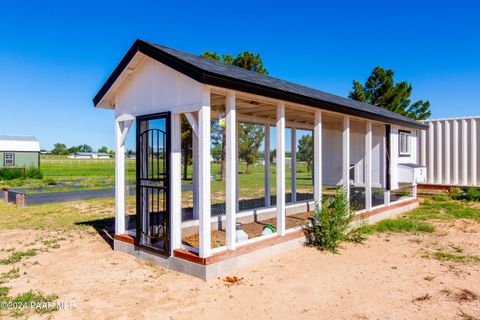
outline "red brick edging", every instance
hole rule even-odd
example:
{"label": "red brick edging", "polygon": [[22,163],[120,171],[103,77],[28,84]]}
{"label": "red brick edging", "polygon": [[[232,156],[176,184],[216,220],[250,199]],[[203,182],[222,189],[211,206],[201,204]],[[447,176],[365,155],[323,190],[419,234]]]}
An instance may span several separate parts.
{"label": "red brick edging", "polygon": [[[204,258],[199,257],[198,254],[182,249],[178,249],[174,250],[174,257],[198,264],[203,265],[210,265],[225,260],[252,252],[261,249],[295,239],[300,238],[304,236],[303,229],[288,233],[284,236],[277,236],[237,247],[235,250],[227,250],[214,254],[210,257]],[[391,205],[375,209],[369,212],[363,214],[357,215],[355,219],[365,218],[391,210],[419,202],[417,199],[410,200],[392,204]],[[113,237],[119,241],[125,242],[134,245],[135,243],[135,238],[126,234],[116,235]]]}

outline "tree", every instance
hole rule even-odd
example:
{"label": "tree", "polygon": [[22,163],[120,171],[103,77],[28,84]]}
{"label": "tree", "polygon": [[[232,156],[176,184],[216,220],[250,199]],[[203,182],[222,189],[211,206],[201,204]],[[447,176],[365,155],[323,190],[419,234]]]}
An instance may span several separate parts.
{"label": "tree", "polygon": [[274,149],[270,151],[270,162],[272,165],[276,157],[276,149]]}
{"label": "tree", "polygon": [[68,154],[67,148],[65,144],[60,143],[56,143],[55,145],[54,143],[54,147],[51,151],[52,154],[59,155],[64,155]]}
{"label": "tree", "polygon": [[[259,54],[255,54],[251,52],[247,51],[238,54],[236,58],[229,54],[224,54],[220,56],[217,52],[206,51],[200,55],[203,57],[210,59],[226,64],[230,65],[234,65],[247,70],[257,72],[263,74],[268,74],[267,70],[264,67],[263,62]],[[221,174],[221,181],[225,181],[225,168],[226,146],[225,142],[226,136],[225,126],[219,124],[218,126],[212,126],[212,134],[214,135],[221,136],[217,139],[221,145],[221,164],[220,168]],[[220,112],[225,114],[225,106],[222,106]]]}
{"label": "tree", "polygon": [[77,148],[78,152],[93,152],[93,151],[92,147],[86,144],[82,144],[84,145],[79,145]]}
{"label": "tree", "polygon": [[188,165],[192,165],[192,140],[193,138],[192,133],[192,129],[188,121],[185,116],[181,116],[181,147],[183,166],[183,180],[187,180],[188,169]]}
{"label": "tree", "polygon": [[249,124],[243,123],[239,125],[239,144],[238,148],[239,158],[243,159],[246,163],[246,174],[248,174],[249,165],[253,164],[257,160],[259,152],[258,151],[263,139],[264,135],[264,131],[261,125]]}
{"label": "tree", "polygon": [[313,141],[313,137],[310,135],[305,135],[301,137],[301,138],[298,142],[298,147],[297,158],[299,161],[303,161],[307,163],[307,168],[308,172],[310,172],[313,164],[314,150]]}
{"label": "tree", "polygon": [[73,154],[77,152],[78,152],[78,148],[77,146],[73,146],[69,148],[68,149],[68,154]]}
{"label": "tree", "polygon": [[411,118],[415,120],[424,120],[430,117],[431,113],[429,109],[431,103],[427,100],[421,100],[411,103],[410,96],[412,92],[412,85],[404,81],[395,83],[393,78],[394,74],[392,69],[385,70],[383,67],[375,67],[366,82],[364,87],[360,82],[353,80],[353,89],[349,94],[349,98],[374,105],[397,113]]}
{"label": "tree", "polygon": [[108,153],[108,148],[105,146],[103,146],[96,151],[99,153]]}

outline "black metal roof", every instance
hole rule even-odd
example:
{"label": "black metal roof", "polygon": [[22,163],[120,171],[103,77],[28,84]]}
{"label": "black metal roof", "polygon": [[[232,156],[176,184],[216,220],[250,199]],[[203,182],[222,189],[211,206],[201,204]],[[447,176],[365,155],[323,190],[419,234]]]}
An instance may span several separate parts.
{"label": "black metal roof", "polygon": [[96,107],[103,97],[136,53],[140,52],[202,83],[240,91],[310,106],[332,111],[370,119],[414,128],[425,129],[426,125],[407,117],[376,106],[360,102],[276,78],[222,63],[196,55],[147,42],[141,40],[137,40],[93,99],[94,104]]}

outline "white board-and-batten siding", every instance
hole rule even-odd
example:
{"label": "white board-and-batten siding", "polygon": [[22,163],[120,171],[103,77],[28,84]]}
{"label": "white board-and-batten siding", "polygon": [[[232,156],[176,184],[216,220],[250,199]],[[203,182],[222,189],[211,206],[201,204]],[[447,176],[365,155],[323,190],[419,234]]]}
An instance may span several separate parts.
{"label": "white board-and-batten siding", "polygon": [[124,114],[129,114],[135,116],[153,114],[177,108],[201,107],[202,103],[204,85],[155,60],[145,57],[141,63],[132,74],[128,76],[123,84],[122,90],[119,90],[115,100],[116,107],[115,109],[117,117]]}

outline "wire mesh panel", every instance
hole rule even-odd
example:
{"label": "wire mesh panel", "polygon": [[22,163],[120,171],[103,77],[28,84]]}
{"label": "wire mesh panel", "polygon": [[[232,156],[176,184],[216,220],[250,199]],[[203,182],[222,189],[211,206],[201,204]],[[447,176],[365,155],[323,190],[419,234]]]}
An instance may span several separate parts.
{"label": "wire mesh panel", "polygon": [[238,130],[238,203],[239,211],[251,210],[265,207],[265,163],[263,147],[265,136],[265,126],[256,124],[244,123],[239,123]]}
{"label": "wire mesh panel", "polygon": [[310,130],[297,130],[296,133],[296,182],[296,201],[313,200],[313,193],[314,189],[313,180],[313,157],[314,159],[313,132]]}
{"label": "wire mesh panel", "polygon": [[365,149],[366,123],[358,121],[352,120],[350,122],[350,172],[349,178],[350,182],[350,203],[353,211],[362,210],[366,208],[365,175],[365,156],[366,154]]}
{"label": "wire mesh panel", "polygon": [[411,185],[400,185],[400,187],[399,188],[395,190],[391,190],[390,195],[390,202],[394,202],[407,199],[413,197],[413,186]]}
{"label": "wire mesh panel", "polygon": [[212,121],[211,122],[211,160],[210,164],[211,174],[210,180],[211,192],[211,215],[216,216],[225,214],[226,208],[226,190],[225,186],[226,168],[226,136],[225,123],[224,119],[217,119]]}
{"label": "wire mesh panel", "polygon": [[340,117],[335,117],[327,115],[322,116],[322,197],[324,198],[335,195],[336,189],[343,184],[343,177],[342,168],[343,162],[342,145],[343,119]]}
{"label": "wire mesh panel", "polygon": [[384,142],[385,143],[385,125],[378,125],[374,124],[372,127],[372,192],[372,207],[383,205],[385,200],[384,192],[385,186],[385,179],[386,175],[385,168],[385,163],[386,159]]}

